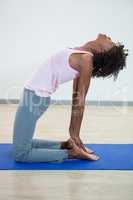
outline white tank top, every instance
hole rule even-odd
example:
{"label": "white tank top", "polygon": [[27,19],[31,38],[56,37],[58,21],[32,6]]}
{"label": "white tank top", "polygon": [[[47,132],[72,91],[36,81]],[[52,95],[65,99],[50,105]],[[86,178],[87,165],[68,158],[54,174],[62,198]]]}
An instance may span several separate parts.
{"label": "white tank top", "polygon": [[54,53],[54,54],[45,60],[38,68],[34,73],[30,79],[25,82],[24,87],[30,90],[35,91],[36,95],[43,97],[47,97],[54,93],[59,86],[61,84],[74,79],[77,76],[79,76],[79,72],[70,66],[69,61],[69,56],[73,53],[87,53],[93,56],[93,55],[91,52],[80,50],[75,49],[67,47],[63,49]]}

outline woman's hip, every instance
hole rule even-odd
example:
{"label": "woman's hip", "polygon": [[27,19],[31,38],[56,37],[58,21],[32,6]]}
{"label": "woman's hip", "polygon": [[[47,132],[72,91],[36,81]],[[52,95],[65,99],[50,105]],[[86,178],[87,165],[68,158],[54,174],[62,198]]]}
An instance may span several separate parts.
{"label": "woman's hip", "polygon": [[19,109],[20,107],[24,110],[26,109],[28,111],[37,117],[38,117],[45,111],[46,111],[49,106],[51,101],[51,97],[50,96],[48,97],[41,97],[35,94],[35,91],[34,91],[24,88],[20,98],[19,105]]}

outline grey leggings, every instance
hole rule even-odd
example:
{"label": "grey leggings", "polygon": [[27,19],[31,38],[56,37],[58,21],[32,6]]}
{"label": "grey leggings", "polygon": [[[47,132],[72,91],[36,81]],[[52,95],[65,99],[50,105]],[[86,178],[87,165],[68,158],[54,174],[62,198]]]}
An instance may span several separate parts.
{"label": "grey leggings", "polygon": [[68,159],[68,150],[66,149],[60,149],[61,143],[61,141],[52,141],[40,139],[33,139],[33,137],[37,121],[41,116],[47,109],[48,108],[50,103],[51,97],[41,97],[36,95],[35,92],[24,88],[23,92],[22,93],[16,113],[14,122],[13,131],[13,156],[15,160],[15,161],[22,162],[61,162],[66,159]]}

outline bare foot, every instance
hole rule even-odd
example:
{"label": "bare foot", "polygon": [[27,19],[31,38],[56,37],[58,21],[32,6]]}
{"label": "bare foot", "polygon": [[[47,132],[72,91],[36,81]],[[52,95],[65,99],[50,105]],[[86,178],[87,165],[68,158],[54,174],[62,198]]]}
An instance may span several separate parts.
{"label": "bare foot", "polygon": [[71,159],[76,158],[77,159],[81,159],[94,160],[95,161],[99,159],[100,157],[94,154],[90,154],[86,152],[82,149],[77,146],[74,141],[70,138],[71,139],[69,139],[73,146],[73,148],[69,150],[68,151],[70,160]]}
{"label": "bare foot", "polygon": [[[73,148],[73,142],[71,141],[71,137],[70,139],[66,140],[68,141],[62,142],[61,147],[61,149],[68,149],[68,150]],[[85,146],[85,148],[89,154],[94,153],[94,151],[92,150],[87,147],[87,149]]]}

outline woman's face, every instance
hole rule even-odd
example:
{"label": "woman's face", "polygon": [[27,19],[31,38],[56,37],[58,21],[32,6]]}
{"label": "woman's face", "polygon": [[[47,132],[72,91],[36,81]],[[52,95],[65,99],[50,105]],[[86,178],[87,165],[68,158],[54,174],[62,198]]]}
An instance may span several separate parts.
{"label": "woman's face", "polygon": [[101,52],[107,51],[111,49],[111,48],[116,44],[112,42],[111,38],[104,34],[100,34],[102,33],[98,34],[97,39],[96,37],[96,41],[101,48]]}

